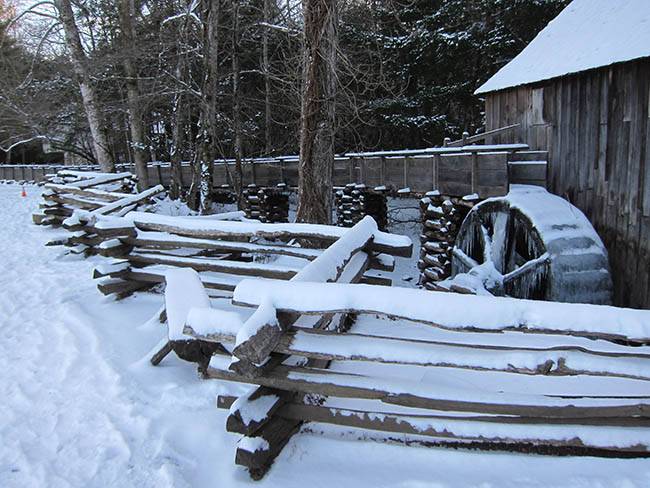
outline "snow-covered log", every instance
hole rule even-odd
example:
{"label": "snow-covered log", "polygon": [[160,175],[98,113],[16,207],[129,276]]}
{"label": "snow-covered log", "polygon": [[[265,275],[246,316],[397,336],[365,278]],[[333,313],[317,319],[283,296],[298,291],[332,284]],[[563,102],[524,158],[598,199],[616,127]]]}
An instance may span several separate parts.
{"label": "snow-covered log", "polygon": [[454,330],[467,330],[539,332],[567,334],[629,341],[650,342],[650,311],[619,308],[601,305],[559,303],[496,297],[475,296],[399,288],[388,288],[359,284],[330,284],[243,280],[236,288],[233,299],[237,305],[256,306],[269,296],[278,310],[303,314],[350,313],[379,314]]}

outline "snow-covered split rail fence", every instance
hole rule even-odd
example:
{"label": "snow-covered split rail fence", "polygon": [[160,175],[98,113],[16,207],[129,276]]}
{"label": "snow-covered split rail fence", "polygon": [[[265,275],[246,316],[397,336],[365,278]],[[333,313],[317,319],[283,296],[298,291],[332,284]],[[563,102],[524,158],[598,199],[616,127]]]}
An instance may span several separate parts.
{"label": "snow-covered split rail fence", "polygon": [[[348,427],[393,433],[434,445],[556,454],[650,458],[650,312],[597,305],[568,304],[455,294],[337,282],[256,280],[248,279],[237,284],[232,304],[256,309],[247,322],[229,321],[219,317],[225,312],[189,313],[186,330],[196,337],[224,345],[234,357],[217,350],[206,371],[207,377],[259,385],[257,390],[242,398],[220,397],[219,406],[230,409],[228,429],[245,435],[238,448],[237,462],[248,467],[254,476],[261,475],[282,446],[275,433],[296,428],[304,420]],[[325,316],[357,316],[350,329],[313,329],[310,324]],[[245,370],[236,366],[241,360],[254,364]],[[285,317],[300,318],[285,328]]]}
{"label": "snow-covered split rail fence", "polygon": [[[212,309],[208,307],[196,307],[172,314],[176,317],[185,316],[182,331],[197,340],[202,346],[194,346],[193,353],[200,347],[202,351],[208,350],[207,344],[213,344],[211,363],[204,368],[208,377],[215,366],[215,361],[238,378],[260,378],[272,374],[293,356],[293,348],[283,346],[297,331],[306,330],[337,336],[350,327],[354,317],[346,313],[326,313],[315,316],[278,312],[271,302],[264,302],[251,314]],[[227,421],[227,430],[243,434],[235,456],[237,463],[247,468],[253,477],[258,478],[264,474],[288,440],[303,422],[301,418],[289,419],[274,414],[280,407],[294,400],[297,394],[292,388],[267,388],[260,385],[238,399]],[[334,228],[339,238],[307,264],[288,281],[297,285],[312,283],[357,283],[364,279],[364,274],[376,259],[372,259],[373,247],[380,246],[381,250],[403,256],[410,247],[408,239],[379,232],[375,220],[367,216],[350,229]],[[311,230],[304,226],[294,231],[304,236],[321,239],[334,233],[333,229],[327,229],[323,226],[313,226]],[[305,359],[306,366],[326,370],[330,359],[313,356]],[[180,292],[176,292],[167,302],[167,308],[177,310],[190,300],[179,300]],[[176,284],[178,276],[168,276],[168,287],[180,289]],[[179,323],[170,323],[170,335],[179,333]],[[178,348],[181,337],[175,335],[174,348]],[[390,260],[385,255],[380,261],[386,262]],[[252,418],[250,411],[257,412]]]}
{"label": "snow-covered split rail fence", "polygon": [[[95,235],[106,237],[97,247],[99,254],[115,259],[106,266],[96,269],[95,277],[102,279],[98,286],[102,293],[124,295],[136,290],[164,282],[166,270],[180,267],[191,268],[198,272],[205,287],[223,296],[228,296],[239,282],[246,277],[287,280],[302,272],[306,265],[322,254],[324,249],[346,236],[347,230],[335,226],[304,224],[266,224],[244,218],[241,212],[202,217],[173,217],[141,212],[130,212],[122,218],[100,217],[91,227]],[[394,263],[393,256],[410,256],[412,244],[410,239],[378,231],[375,226],[369,239],[360,246],[371,254],[369,268],[375,270],[362,277],[365,282],[390,285],[391,280],[380,273],[393,271]],[[300,247],[300,242],[308,242],[311,248]],[[371,218],[364,226],[370,225]]]}
{"label": "snow-covered split rail fence", "polygon": [[[32,217],[35,224],[59,226],[77,210],[96,211],[101,208],[130,196],[134,193],[135,183],[132,174],[127,172],[117,173],[100,173],[88,171],[63,170],[54,175],[50,175],[46,181],[44,190],[42,194],[43,200]],[[113,210],[107,210],[108,214]]]}

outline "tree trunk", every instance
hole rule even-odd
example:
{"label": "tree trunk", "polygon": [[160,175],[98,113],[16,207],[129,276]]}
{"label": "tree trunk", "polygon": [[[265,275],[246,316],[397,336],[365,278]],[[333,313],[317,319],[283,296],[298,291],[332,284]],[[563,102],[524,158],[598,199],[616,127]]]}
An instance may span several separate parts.
{"label": "tree trunk", "polygon": [[[271,155],[272,151],[271,126],[272,122],[271,115],[271,86],[270,73],[269,50],[269,28],[265,27],[263,30],[263,54],[262,67],[264,75],[265,89],[265,155]],[[270,0],[264,0],[264,22],[271,25]]]}
{"label": "tree trunk", "polygon": [[175,94],[173,107],[174,115],[172,133],[172,148],[170,152],[171,159],[170,196],[173,200],[181,197],[182,189],[182,160],[183,130],[184,121],[182,104],[183,100],[182,94]]}
{"label": "tree trunk", "polygon": [[242,159],[243,155],[242,142],[242,126],[241,105],[240,82],[239,27],[239,18],[240,0],[232,0],[232,61],[233,81],[232,85],[233,93],[233,118],[234,140],[235,172],[233,184],[237,197],[238,208],[242,209],[242,190],[243,180]]}
{"label": "tree trunk", "polygon": [[321,223],[331,223],[332,176],[334,156],[335,108],[336,82],[337,28],[337,11],[336,0],[303,0],[304,22],[304,73],[301,115],[299,178],[299,202],[297,216],[298,222]]}
{"label": "tree trunk", "polygon": [[145,132],[140,101],[140,90],[138,82],[133,53],[136,44],[134,23],[135,9],[133,0],[120,0],[118,5],[122,34],[123,64],[126,77],[127,98],[132,151],[136,174],[138,179],[138,190],[142,191],[148,188],[147,156],[145,138]]}
{"label": "tree trunk", "polygon": [[204,76],[201,91],[201,110],[197,140],[197,148],[193,163],[193,175],[189,203],[194,205],[202,213],[209,213],[212,205],[213,175],[213,166],[216,153],[215,149],[216,137],[216,113],[218,61],[218,29],[221,0],[203,0],[201,10],[203,29],[203,70]]}
{"label": "tree trunk", "polygon": [[79,84],[82,100],[91,132],[95,157],[103,172],[115,172],[115,166],[110,152],[107,138],[102,126],[96,91],[90,76],[87,64],[87,58],[82,46],[77,25],[74,16],[70,0],[54,0],[54,4],[58,11],[60,20],[64,28],[66,44],[70,52],[73,70]]}

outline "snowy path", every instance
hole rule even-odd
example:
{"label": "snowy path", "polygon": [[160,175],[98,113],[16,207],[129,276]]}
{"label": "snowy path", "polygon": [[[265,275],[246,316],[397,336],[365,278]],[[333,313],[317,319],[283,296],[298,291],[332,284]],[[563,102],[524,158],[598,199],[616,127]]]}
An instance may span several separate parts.
{"label": "snowy path", "polygon": [[166,332],[157,322],[147,322],[163,303],[160,296],[144,294],[117,303],[100,296],[90,276],[94,260],[64,257],[60,248],[45,248],[43,243],[59,232],[31,225],[30,214],[37,204],[37,187],[28,188],[29,198],[20,198],[19,186],[0,185],[0,243],[2,255],[0,281],[0,487],[159,487],[302,486],[399,486],[403,487],[442,486],[518,487],[523,486],[650,486],[650,460],[605,460],[448,451],[349,440],[343,432],[329,428],[326,436],[305,433],[293,438],[264,481],[254,484],[233,462],[236,437],[226,433],[224,413],[213,408],[216,393],[237,387],[199,380],[190,365],[168,357],[158,369],[150,366],[147,358]]}

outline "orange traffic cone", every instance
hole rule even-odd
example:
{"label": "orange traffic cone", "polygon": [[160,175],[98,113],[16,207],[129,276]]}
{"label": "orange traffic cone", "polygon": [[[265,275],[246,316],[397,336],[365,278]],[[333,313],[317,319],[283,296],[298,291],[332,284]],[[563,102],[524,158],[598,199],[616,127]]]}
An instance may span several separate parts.
{"label": "orange traffic cone", "polygon": [[21,193],[21,197],[26,197],[27,195],[27,194],[24,187],[23,185]]}

